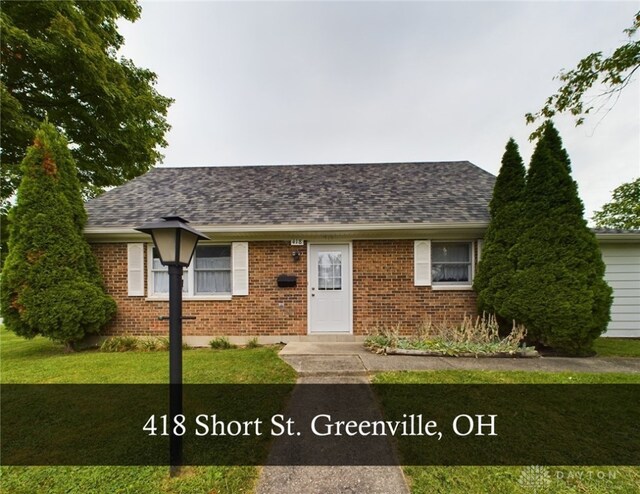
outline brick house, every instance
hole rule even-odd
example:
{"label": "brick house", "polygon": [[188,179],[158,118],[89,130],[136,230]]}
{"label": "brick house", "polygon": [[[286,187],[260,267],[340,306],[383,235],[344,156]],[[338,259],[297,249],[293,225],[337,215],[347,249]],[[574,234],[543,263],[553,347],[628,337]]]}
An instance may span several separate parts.
{"label": "brick house", "polygon": [[205,346],[212,337],[224,335],[239,343],[257,335],[262,342],[292,341],[298,339],[355,339],[378,325],[398,327],[403,332],[412,332],[425,320],[458,322],[467,314],[476,314],[476,298],[471,286],[489,217],[487,209],[496,177],[468,162],[430,162],[425,163],[157,168],[87,203],[89,221],[85,231],[100,264],[108,292],[117,300],[118,312],[104,334],[167,335],[168,323],[158,318],[168,314],[168,274],[159,261],[149,237],[133,230],[139,225],[175,213],[189,220],[193,226],[210,237],[212,241],[200,243],[184,278],[184,314],[197,317],[182,326],[186,343]]}

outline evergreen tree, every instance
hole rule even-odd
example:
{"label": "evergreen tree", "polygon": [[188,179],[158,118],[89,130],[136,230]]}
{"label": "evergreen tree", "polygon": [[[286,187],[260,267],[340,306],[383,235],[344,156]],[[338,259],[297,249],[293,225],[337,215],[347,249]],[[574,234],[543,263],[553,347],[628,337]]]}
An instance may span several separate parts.
{"label": "evergreen tree", "polygon": [[584,355],[590,352],[594,340],[605,331],[609,320],[612,292],[603,277],[605,268],[595,236],[584,219],[584,208],[570,174],[570,161],[555,127],[548,121],[533,154],[528,172],[523,205],[525,229],[509,255],[517,268],[512,280],[512,288],[502,309],[527,326],[529,337],[535,341],[572,355]]}
{"label": "evergreen tree", "polygon": [[480,312],[495,314],[505,330],[511,328],[512,315],[505,313],[502,307],[511,285],[511,280],[515,272],[515,265],[509,257],[509,252],[521,234],[522,213],[521,213],[526,171],[516,143],[512,138],[507,143],[500,170],[495,184],[491,201],[489,205],[490,222],[485,234],[481,258],[478,265],[478,271],[474,280],[474,288],[478,295],[478,307]]}
{"label": "evergreen tree", "polygon": [[36,133],[34,141],[21,165],[23,177],[20,185],[10,227],[9,252],[2,275],[1,300],[2,315],[7,328],[19,335],[29,338],[40,335],[65,344],[69,349],[87,334],[98,332],[116,312],[116,304],[105,292],[95,259],[83,235],[86,218],[74,162],[65,140],[50,123],[44,123]]}

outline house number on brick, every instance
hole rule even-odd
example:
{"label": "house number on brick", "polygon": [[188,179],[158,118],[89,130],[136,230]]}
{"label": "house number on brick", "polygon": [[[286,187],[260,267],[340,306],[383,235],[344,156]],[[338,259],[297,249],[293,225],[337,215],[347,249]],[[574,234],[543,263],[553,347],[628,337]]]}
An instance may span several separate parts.
{"label": "house number on brick", "polygon": [[291,240],[291,245],[294,246],[304,246],[304,240],[294,239],[295,240]]}

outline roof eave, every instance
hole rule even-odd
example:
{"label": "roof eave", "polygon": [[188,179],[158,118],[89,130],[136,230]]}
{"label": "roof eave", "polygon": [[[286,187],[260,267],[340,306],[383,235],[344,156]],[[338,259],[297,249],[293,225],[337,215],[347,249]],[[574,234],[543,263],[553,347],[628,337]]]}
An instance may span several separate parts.
{"label": "roof eave", "polygon": [[640,243],[640,232],[596,232],[595,235],[599,242],[604,243],[610,242],[623,243]]}
{"label": "roof eave", "polygon": [[[357,239],[386,239],[435,238],[481,238],[489,222],[442,222],[440,223],[395,223],[373,224],[317,224],[245,225],[193,225],[201,232],[208,235],[214,240],[245,239],[254,240],[274,240],[293,239],[326,240],[342,238]],[[90,242],[102,243],[109,242],[131,242],[147,240],[148,236],[137,231],[132,227],[87,227],[84,234]]]}

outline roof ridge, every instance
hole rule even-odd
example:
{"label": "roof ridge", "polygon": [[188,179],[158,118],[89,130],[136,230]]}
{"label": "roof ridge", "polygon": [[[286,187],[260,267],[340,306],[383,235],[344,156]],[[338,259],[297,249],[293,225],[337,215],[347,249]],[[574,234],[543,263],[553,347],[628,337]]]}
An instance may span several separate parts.
{"label": "roof ridge", "polygon": [[437,164],[458,165],[463,164],[478,167],[467,160],[452,160],[450,161],[409,161],[387,162],[365,162],[343,163],[290,163],[268,164],[221,164],[199,165],[162,165],[153,167],[151,170],[174,170],[178,169],[182,170],[189,169],[230,168],[269,167],[298,167],[341,166],[365,166],[398,165],[422,165]]}

